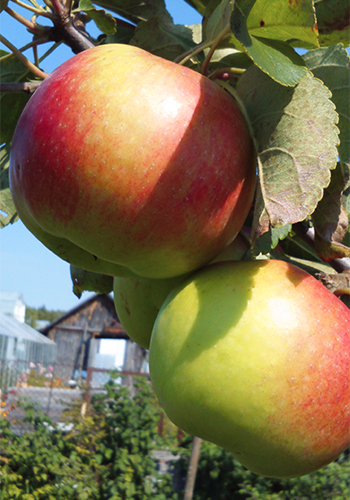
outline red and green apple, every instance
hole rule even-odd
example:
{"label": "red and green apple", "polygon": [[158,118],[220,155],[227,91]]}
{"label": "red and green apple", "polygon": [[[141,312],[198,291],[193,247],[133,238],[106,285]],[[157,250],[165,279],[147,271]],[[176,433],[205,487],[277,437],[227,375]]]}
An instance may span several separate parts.
{"label": "red and green apple", "polygon": [[19,216],[33,234],[60,257],[83,269],[109,275],[138,275],[150,278],[168,278],[183,275],[200,267],[215,258],[237,235],[251,207],[255,186],[255,162],[254,149],[246,121],[234,99],[215,82],[190,69],[153,55],[137,47],[120,44],[107,44],[84,51],[65,62],[48,76],[29,101],[18,122],[13,139],[10,161],[10,187]]}
{"label": "red and green apple", "polygon": [[294,477],[310,473],[333,461],[349,446],[350,428],[350,311],[338,298],[308,273],[289,263],[273,260],[228,262],[209,265],[187,278],[168,295],[156,319],[150,343],[150,373],[154,389],[167,415],[181,429],[228,449],[246,467],[256,473],[271,477]]}

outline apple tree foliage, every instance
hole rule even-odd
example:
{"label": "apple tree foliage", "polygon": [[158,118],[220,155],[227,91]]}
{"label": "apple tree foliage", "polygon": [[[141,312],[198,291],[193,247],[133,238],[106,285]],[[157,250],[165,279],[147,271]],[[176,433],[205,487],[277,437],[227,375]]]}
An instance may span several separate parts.
{"label": "apple tree foliage", "polygon": [[[236,99],[247,118],[254,140],[257,156],[258,187],[253,207],[243,230],[250,243],[250,255],[264,254],[293,261],[315,274],[333,291],[349,292],[350,246],[349,226],[350,206],[350,114],[349,3],[338,0],[186,0],[202,17],[202,23],[194,25],[176,25],[162,0],[46,0],[43,7],[34,0],[19,3],[29,12],[27,18],[18,13],[18,0],[1,0],[1,17],[11,16],[18,21],[18,30],[25,29],[34,36],[29,46],[33,51],[32,62],[23,55],[24,47],[16,47],[16,33],[10,42],[0,34],[0,40],[8,50],[1,50],[1,162],[0,223],[2,228],[18,219],[9,189],[8,170],[12,136],[18,119],[28,99],[46,75],[40,66],[62,42],[71,48],[73,54],[98,44],[113,43],[133,44],[159,56],[187,66],[213,79]],[[37,47],[45,43],[50,48],[38,59]],[[95,38],[88,33],[93,22],[101,34]],[[99,288],[98,277],[93,277],[91,281]]]}

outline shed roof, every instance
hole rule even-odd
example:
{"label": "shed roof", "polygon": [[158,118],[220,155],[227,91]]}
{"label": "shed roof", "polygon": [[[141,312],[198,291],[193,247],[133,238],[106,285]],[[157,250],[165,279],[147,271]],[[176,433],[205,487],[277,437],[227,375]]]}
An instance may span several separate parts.
{"label": "shed roof", "polygon": [[94,332],[94,338],[129,339],[129,337],[120,323],[115,309],[113,297],[108,294],[96,294],[85,301],[81,303],[53,322],[43,328],[40,328],[40,332],[46,336],[50,335],[50,332],[56,329],[63,329],[69,331],[79,331],[81,334],[85,328],[81,326],[74,327],[73,324],[70,324],[70,320],[77,314],[81,314],[85,310],[95,303],[100,303],[102,308],[110,311],[111,315],[106,323],[104,320],[97,325],[95,324],[92,329],[88,327],[87,332]]}
{"label": "shed roof", "polygon": [[0,335],[11,337],[19,338],[33,342],[41,343],[49,345],[56,345],[53,341],[37,331],[28,325],[22,323],[10,316],[4,314],[0,312]]}

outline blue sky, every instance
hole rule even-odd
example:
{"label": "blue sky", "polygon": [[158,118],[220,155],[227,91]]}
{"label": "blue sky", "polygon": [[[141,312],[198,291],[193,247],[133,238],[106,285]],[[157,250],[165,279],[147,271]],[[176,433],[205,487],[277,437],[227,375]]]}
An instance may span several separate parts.
{"label": "blue sky", "polygon": [[[12,225],[0,230],[0,290],[5,290],[22,292],[26,305],[33,307],[40,307],[44,304],[47,309],[62,310],[66,311],[79,304],[79,300],[73,293],[68,264],[60,259],[42,245],[24,226],[20,221]],[[25,28],[16,23],[7,13],[3,12],[0,19],[2,34],[16,46],[23,46],[32,39]],[[181,24],[194,24],[201,21],[201,16],[182,0],[166,0],[166,4],[176,23]],[[42,69],[49,72],[74,54],[67,46],[62,46],[42,64]],[[27,12],[10,3],[10,7],[28,17]],[[80,301],[88,298],[92,295],[85,292]],[[1,49],[7,50],[4,46],[0,45]],[[43,49],[47,51],[47,46]]]}

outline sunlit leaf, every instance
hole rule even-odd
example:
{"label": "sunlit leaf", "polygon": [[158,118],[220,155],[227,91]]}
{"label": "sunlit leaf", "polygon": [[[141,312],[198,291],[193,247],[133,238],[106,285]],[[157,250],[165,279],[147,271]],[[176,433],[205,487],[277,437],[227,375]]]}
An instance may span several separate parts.
{"label": "sunlit leaf", "polygon": [[288,42],[294,41],[296,46],[305,48],[318,46],[318,36],[315,13],[312,0],[284,1],[286,0],[257,0],[249,13],[247,20],[247,25],[250,35]]}
{"label": "sunlit leaf", "polygon": [[259,36],[259,29],[254,29],[254,35],[249,28],[249,21],[252,10],[249,9],[253,2],[245,2],[241,0],[241,2],[236,2],[234,11],[231,20],[231,26],[232,32],[258,67],[276,81],[287,86],[294,86],[305,76],[306,72],[303,60],[286,41],[290,39],[289,34],[285,35],[285,41],[281,37],[276,39],[263,37]]}

